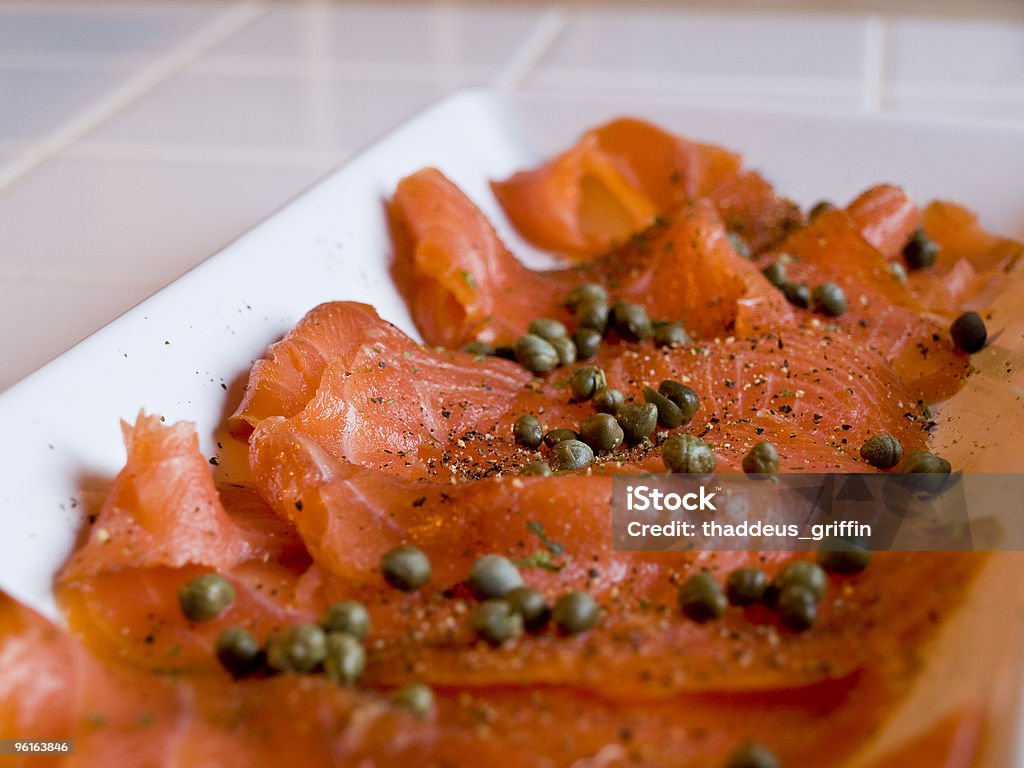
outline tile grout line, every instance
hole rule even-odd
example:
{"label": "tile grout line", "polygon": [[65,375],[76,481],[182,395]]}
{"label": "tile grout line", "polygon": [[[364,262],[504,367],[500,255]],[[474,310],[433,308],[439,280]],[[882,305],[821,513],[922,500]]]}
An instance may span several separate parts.
{"label": "tile grout line", "polygon": [[242,0],[229,8],[221,15],[165,55],[155,61],[34,146],[0,171],[0,190],[14,183],[127,107],[132,103],[186,67],[208,50],[266,13],[266,5],[260,0]]}
{"label": "tile grout line", "polygon": [[878,14],[872,14],[867,17],[865,22],[863,86],[862,105],[867,113],[877,113],[883,110],[886,58],[887,30],[885,18]]}
{"label": "tile grout line", "polygon": [[545,55],[553,46],[568,23],[569,13],[566,6],[561,3],[547,10],[534,30],[511,58],[503,70],[495,79],[494,85],[500,88],[510,90],[520,87],[526,78],[536,67]]}

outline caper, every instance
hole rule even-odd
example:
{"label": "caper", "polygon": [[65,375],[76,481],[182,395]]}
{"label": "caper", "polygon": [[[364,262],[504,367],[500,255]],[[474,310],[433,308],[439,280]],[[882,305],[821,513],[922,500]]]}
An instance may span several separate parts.
{"label": "caper", "polygon": [[671,322],[657,325],[654,330],[654,342],[656,346],[663,347],[677,347],[690,343],[692,340],[682,324],[677,322]]}
{"label": "caper", "polygon": [[658,416],[658,409],[653,403],[646,403],[639,404],[631,404],[622,407],[618,415],[618,421],[623,430],[625,442],[629,445],[636,445],[649,436],[656,428]]}
{"label": "caper", "polygon": [[594,452],[586,443],[575,439],[560,441],[552,450],[551,466],[554,471],[569,471],[581,469],[590,465],[594,459]]}
{"label": "caper", "polygon": [[523,586],[510,591],[504,598],[515,612],[522,616],[524,626],[527,631],[532,632],[542,629],[549,621],[551,617],[551,609],[545,596],[538,590],[527,586]]}
{"label": "caper", "polygon": [[508,345],[498,345],[494,347],[494,356],[503,359],[512,361],[516,361],[516,351],[514,346]]}
{"label": "caper", "polygon": [[555,428],[544,435],[544,444],[549,448],[554,448],[557,444],[566,440],[576,440],[580,439],[580,435],[574,430],[567,428]]}
{"label": "caper", "polygon": [[902,460],[903,450],[899,440],[888,434],[875,434],[863,443],[860,449],[860,455],[871,466],[881,469],[888,469],[894,467]]}
{"label": "caper", "polygon": [[645,309],[640,305],[623,300],[615,301],[612,310],[612,326],[619,336],[628,341],[638,341],[650,337],[652,332],[652,325]]}
{"label": "caper", "polygon": [[527,463],[520,471],[519,474],[527,476],[549,476],[553,474],[549,466],[546,462],[538,461]]}
{"label": "caper", "polygon": [[326,650],[323,665],[324,673],[329,679],[338,684],[348,686],[353,684],[364,672],[366,665],[366,653],[359,639],[354,635],[347,632],[329,632],[326,637]]}
{"label": "caper", "polygon": [[760,441],[752,447],[742,460],[742,467],[745,473],[753,475],[774,475],[779,469],[779,458],[776,447],[769,441]]}
{"label": "caper", "polygon": [[369,632],[370,626],[369,615],[365,606],[360,602],[353,600],[342,600],[328,607],[320,623],[323,629],[328,632],[345,632],[361,640],[365,638]]}
{"label": "caper", "polygon": [[822,200],[813,205],[809,211],[808,216],[809,220],[813,221],[825,212],[836,210],[836,206],[831,202],[827,200]]}
{"label": "caper", "polygon": [[782,287],[783,293],[788,302],[798,307],[806,309],[811,305],[811,294],[807,286],[803,284],[787,282]]}
{"label": "caper", "polygon": [[534,373],[545,373],[554,369],[559,363],[558,352],[550,342],[538,336],[531,334],[522,336],[515,342],[516,360],[526,369]]}
{"label": "caper", "polygon": [[570,365],[576,362],[577,352],[574,342],[569,337],[562,337],[551,340],[551,344],[555,349],[559,359],[559,366],[563,366]]}
{"label": "caper", "polygon": [[620,390],[610,387],[602,387],[595,392],[592,401],[594,408],[599,412],[613,415],[617,415],[624,403],[624,396]]}
{"label": "caper", "polygon": [[603,301],[586,300],[577,305],[575,312],[575,320],[578,327],[591,329],[603,334],[607,327],[610,312],[608,304]]}
{"label": "caper", "polygon": [[808,588],[800,584],[793,584],[781,589],[777,602],[777,611],[783,624],[793,630],[802,632],[810,628],[815,623],[817,616],[817,600],[814,593]]}
{"label": "caper", "polygon": [[267,663],[270,668],[280,672],[299,673],[313,671],[326,657],[326,634],[319,626],[308,624],[299,624],[291,626],[272,635],[267,642],[266,653]]}
{"label": "caper", "polygon": [[264,660],[263,652],[257,639],[249,632],[243,628],[238,626],[229,628],[220,634],[215,645],[215,653],[221,665],[235,678],[243,677],[254,672],[260,668]]}
{"label": "caper", "polygon": [[585,419],[580,426],[581,439],[586,443],[597,453],[601,453],[614,451],[623,441],[624,433],[613,415],[605,413],[597,413]]}
{"label": "caper", "polygon": [[642,389],[645,402],[652,404],[657,408],[657,423],[662,426],[670,429],[680,426],[683,422],[683,413],[679,406],[671,400],[648,386]]}
{"label": "caper", "polygon": [[179,590],[179,602],[182,612],[190,621],[197,622],[207,621],[217,616],[233,603],[235,596],[234,588],[229,581],[219,574],[207,573],[193,578]]}
{"label": "caper", "polygon": [[858,546],[854,543],[839,539],[831,542],[829,549],[819,550],[817,557],[818,562],[824,570],[832,573],[847,574],[854,574],[863,571],[870,563],[872,555],[871,550]]}
{"label": "caper", "polygon": [[600,348],[602,337],[601,333],[591,328],[580,327],[574,332],[572,339],[576,347],[578,359],[588,359],[594,356]]}
{"label": "caper", "polygon": [[824,599],[827,589],[828,579],[823,569],[815,563],[802,560],[789,562],[777,573],[771,584],[779,595],[789,586],[800,586],[809,590],[816,600]]}
{"label": "caper", "polygon": [[522,577],[517,567],[506,557],[496,554],[488,554],[477,559],[471,568],[467,582],[477,598],[482,599],[502,597],[510,591],[522,586]]}
{"label": "caper", "polygon": [[599,609],[593,598],[585,592],[573,591],[562,595],[557,599],[552,614],[552,618],[562,632],[569,634],[578,634],[588,630],[596,624],[599,616]]}
{"label": "caper", "polygon": [[419,716],[423,716],[430,711],[433,706],[433,693],[431,688],[425,684],[417,683],[405,686],[395,691],[393,695],[393,700],[396,706],[403,708]]}
{"label": "caper", "polygon": [[388,551],[382,558],[381,567],[384,578],[392,586],[403,591],[415,591],[430,581],[432,575],[430,562],[426,554],[416,547],[409,545],[402,545]]}
{"label": "caper", "polygon": [[461,349],[464,352],[478,356],[488,356],[493,354],[494,352],[493,348],[488,343],[481,341],[475,340],[464,345]]}
{"label": "caper", "polygon": [[660,383],[658,390],[660,394],[666,397],[678,406],[682,414],[683,419],[682,423],[686,424],[690,422],[700,407],[700,397],[692,388],[672,380],[665,380]]}
{"label": "caper", "polygon": [[781,764],[777,757],[769,750],[756,742],[748,741],[739,747],[729,758],[726,768],[781,768]]}
{"label": "caper", "polygon": [[513,426],[513,435],[516,443],[532,450],[539,448],[543,439],[543,431],[539,420],[531,414],[524,414],[517,419]]}
{"label": "caper", "polygon": [[662,460],[667,470],[671,472],[697,474],[708,474],[714,471],[716,466],[716,458],[711,445],[701,439],[689,434],[677,434],[668,438],[662,446]]}
{"label": "caper", "polygon": [[782,262],[777,260],[762,269],[762,273],[769,282],[777,288],[781,288],[786,284],[787,280],[786,270],[785,266]]}
{"label": "caper", "polygon": [[569,386],[574,400],[586,400],[591,398],[594,393],[606,385],[605,373],[598,367],[591,365],[584,365],[574,371],[569,380]]}
{"label": "caper", "polygon": [[564,324],[557,320],[546,318],[536,318],[529,323],[528,329],[528,333],[538,336],[546,340],[551,341],[558,338],[563,338],[567,337],[568,333]]}
{"label": "caper", "polygon": [[761,601],[767,586],[767,577],[762,569],[749,567],[737,569],[730,573],[726,582],[726,592],[729,603],[739,606],[750,605]]}
{"label": "caper", "polygon": [[815,311],[830,317],[839,317],[846,311],[847,305],[845,294],[842,288],[833,282],[824,282],[813,289],[811,296],[812,304]]}
{"label": "caper", "polygon": [[472,617],[472,627],[476,634],[492,645],[500,645],[521,635],[524,627],[523,617],[514,611],[508,602],[502,599],[493,598],[484,601],[474,611]]}
{"label": "caper", "polygon": [[937,244],[927,235],[922,227],[918,227],[913,232],[903,250],[903,256],[908,268],[913,271],[934,265],[937,259],[939,249]]}
{"label": "caper", "polygon": [[569,308],[574,309],[584,301],[599,302],[607,304],[608,300],[608,295],[604,288],[598,284],[588,283],[573,288],[566,297],[565,303]]}
{"label": "caper", "polygon": [[732,231],[727,232],[727,237],[729,241],[738,255],[746,259],[751,258],[751,251],[748,245],[742,236],[739,233]]}
{"label": "caper", "polygon": [[720,585],[708,571],[702,570],[692,576],[680,586],[677,596],[679,605],[684,615],[695,621],[702,623],[721,617],[727,608],[727,600]]}
{"label": "caper", "polygon": [[977,352],[983,348],[987,339],[987,331],[985,323],[978,313],[970,311],[958,316],[953,322],[950,329],[951,336],[955,345],[959,350],[969,353]]}
{"label": "caper", "polygon": [[900,472],[934,476],[915,479],[914,486],[915,490],[931,493],[938,493],[945,485],[951,470],[951,466],[948,461],[928,451],[922,450],[914,450],[908,454],[900,468]]}

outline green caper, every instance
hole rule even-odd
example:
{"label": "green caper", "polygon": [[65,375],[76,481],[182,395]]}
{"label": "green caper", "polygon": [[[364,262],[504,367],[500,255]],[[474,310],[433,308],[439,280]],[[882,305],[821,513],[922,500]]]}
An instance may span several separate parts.
{"label": "green caper", "polygon": [[572,338],[577,350],[577,357],[584,360],[593,357],[599,349],[602,339],[602,334],[591,328],[580,327],[574,333]]}
{"label": "green caper", "polygon": [[559,363],[559,356],[557,351],[551,343],[540,337],[530,333],[519,338],[515,345],[516,359],[524,368],[534,373],[545,373],[554,369]]}
{"label": "green caper", "polygon": [[434,700],[432,689],[425,684],[418,683],[405,686],[395,691],[392,697],[395,705],[419,716],[425,715],[432,709]]}
{"label": "green caper", "polygon": [[536,417],[531,414],[524,414],[517,419],[513,426],[513,435],[516,443],[532,450],[539,448],[543,440],[543,431],[541,423]]}
{"label": "green caper", "polygon": [[875,434],[863,443],[860,449],[860,455],[871,466],[881,469],[888,469],[894,467],[902,460],[903,450],[899,440],[888,434]]}
{"label": "green caper", "polygon": [[552,450],[551,461],[551,466],[554,471],[569,471],[581,469],[590,465],[594,459],[594,454],[590,446],[579,440],[572,439],[559,442]]}
{"label": "green caper", "polygon": [[179,602],[182,612],[190,621],[197,622],[207,621],[219,615],[233,603],[235,596],[234,588],[229,581],[219,574],[207,573],[193,578],[179,590]]}
{"label": "green caper", "polygon": [[727,232],[727,237],[729,241],[738,255],[746,259],[751,258],[751,251],[748,245],[742,236],[739,233],[732,231]]}
{"label": "green caper", "polygon": [[726,582],[726,592],[729,603],[739,606],[750,605],[761,601],[767,587],[767,577],[762,569],[749,567],[737,569],[730,573]]}
{"label": "green caper", "polygon": [[776,447],[769,441],[760,441],[751,448],[742,461],[742,467],[745,473],[753,475],[774,475],[779,469],[779,458]]}
{"label": "green caper", "polygon": [[529,323],[528,329],[528,333],[538,336],[546,340],[551,341],[557,338],[563,338],[567,337],[568,333],[564,324],[557,320],[546,318],[536,318]]}
{"label": "green caper", "polygon": [[728,605],[726,597],[720,585],[708,571],[702,570],[692,576],[680,586],[677,596],[679,605],[684,615],[695,621],[702,623],[721,617],[724,613]]}
{"label": "green caper", "polygon": [[554,448],[557,444],[566,440],[576,440],[580,439],[580,435],[574,430],[567,428],[555,428],[544,435],[544,444],[549,448]]}
{"label": "green caper", "polygon": [[364,672],[366,665],[366,654],[365,650],[357,637],[347,632],[329,632],[326,637],[326,651],[323,663],[324,674],[336,684],[348,686],[353,684]]}
{"label": "green caper", "polygon": [[779,594],[776,607],[781,621],[784,625],[793,630],[802,632],[812,627],[817,618],[817,600],[814,593],[805,586],[798,584],[793,584],[781,589]]}
{"label": "green caper", "polygon": [[581,439],[586,443],[597,453],[602,453],[614,451],[622,443],[624,436],[623,430],[612,415],[604,413],[597,413],[585,419],[580,426]]}
{"label": "green caper", "polygon": [[614,303],[611,313],[612,325],[619,336],[628,341],[638,341],[650,337],[652,333],[652,325],[645,309],[640,305],[623,300],[619,300]]}
{"label": "green caper", "polygon": [[948,461],[928,451],[922,450],[915,450],[908,453],[900,467],[900,472],[934,476],[915,479],[914,486],[915,490],[930,493],[938,493],[945,485],[951,472],[951,466]]}
{"label": "green caper", "polygon": [[778,572],[773,580],[772,585],[779,595],[789,586],[800,586],[808,589],[817,601],[823,599],[827,590],[828,579],[823,569],[815,563],[803,560],[796,560],[788,563]]}
{"label": "green caper", "polygon": [[215,653],[221,665],[235,678],[240,678],[252,673],[260,668],[264,660],[263,652],[257,639],[249,632],[243,628],[235,626],[227,629],[221,633],[216,642]]}
{"label": "green caper", "polygon": [[588,328],[603,334],[607,328],[610,312],[608,304],[603,301],[585,300],[576,306],[574,315],[577,326],[581,328]]}
{"label": "green caper", "polygon": [[503,359],[512,361],[516,361],[516,351],[514,346],[510,345],[498,345],[494,347],[494,356]]}
{"label": "green caper", "polygon": [[551,609],[545,596],[538,590],[527,586],[523,586],[509,592],[504,598],[515,612],[522,616],[524,626],[527,631],[532,632],[539,630],[546,626],[551,617]]}
{"label": "green caper", "polygon": [[333,604],[327,608],[320,622],[323,629],[328,632],[345,632],[362,641],[370,631],[370,619],[366,607],[360,602],[353,600],[343,600]]}
{"label": "green caper", "polygon": [[523,584],[521,575],[517,567],[506,557],[496,554],[488,554],[477,559],[471,568],[467,582],[477,599],[498,598],[519,587]]}
{"label": "green caper", "polygon": [[686,424],[690,422],[700,407],[700,397],[692,388],[672,380],[664,380],[659,385],[658,392],[667,398],[678,406],[682,414],[683,419],[682,424]]}
{"label": "green caper", "polygon": [[297,673],[310,672],[323,662],[327,651],[326,634],[318,625],[299,624],[291,626],[272,635],[267,641],[266,653],[267,663],[270,668],[280,672]]}
{"label": "green caper", "polygon": [[624,396],[620,390],[610,387],[602,387],[595,392],[592,399],[592,403],[595,409],[599,412],[613,415],[617,415],[624,403]]}
{"label": "green caper", "polygon": [[683,413],[679,406],[671,400],[653,389],[645,386],[642,390],[645,402],[652,404],[657,408],[657,423],[662,426],[670,429],[680,426],[683,422]]}
{"label": "green caper", "polygon": [[670,322],[657,325],[654,330],[654,342],[656,346],[672,348],[682,346],[691,342],[692,340],[682,324],[677,322]]}
{"label": "green caper", "polygon": [[527,464],[520,470],[519,474],[527,476],[549,476],[553,474],[549,466],[546,462],[536,461]]}
{"label": "green caper", "polygon": [[839,317],[846,311],[847,305],[845,294],[842,288],[833,282],[824,282],[813,289],[811,299],[814,310],[830,317]]}
{"label": "green caper", "polygon": [[555,349],[559,359],[559,366],[566,366],[576,362],[577,352],[574,342],[569,338],[565,337],[561,337],[549,341]]}
{"label": "green caper", "polygon": [[588,283],[573,288],[566,297],[565,303],[569,308],[574,309],[584,301],[599,302],[607,304],[608,300],[608,296],[606,291],[602,286],[592,283]]}
{"label": "green caper", "polygon": [[667,470],[671,472],[697,474],[708,474],[714,471],[716,466],[716,458],[711,445],[701,439],[689,434],[677,434],[668,438],[662,446],[662,460]]}
{"label": "green caper", "polygon": [[415,591],[430,581],[432,574],[430,562],[426,554],[418,548],[410,545],[402,545],[388,551],[382,558],[381,567],[384,578],[392,586],[403,591]]}
{"label": "green caper", "polygon": [[631,404],[622,407],[618,415],[618,421],[623,430],[625,442],[629,445],[636,445],[649,436],[656,428],[658,417],[658,409],[653,403],[646,403],[639,404]]}
{"label": "green caper", "polygon": [[765,747],[755,742],[749,741],[739,747],[729,758],[726,768],[781,768],[781,763],[773,753]]}
{"label": "green caper", "polygon": [[762,273],[769,282],[778,289],[786,284],[787,278],[785,265],[780,261],[775,261],[762,269]]}
{"label": "green caper", "polygon": [[831,202],[827,200],[822,200],[813,205],[810,209],[808,215],[809,220],[813,221],[825,212],[836,210],[836,206]]}
{"label": "green caper", "polygon": [[524,627],[523,617],[514,611],[507,601],[499,598],[493,598],[484,601],[474,611],[472,617],[472,627],[476,634],[492,645],[500,645],[521,635]]}
{"label": "green caper", "polygon": [[854,574],[864,571],[870,563],[872,555],[871,550],[858,546],[854,543],[843,540],[836,540],[830,543],[830,549],[820,549],[817,556],[818,562],[826,572],[842,574]]}
{"label": "green caper", "polygon": [[807,309],[811,303],[811,296],[810,291],[806,285],[797,283],[788,282],[782,286],[783,293],[788,302],[797,307]]}
{"label": "green caper", "polygon": [[918,227],[913,232],[903,250],[903,256],[909,270],[915,270],[933,266],[937,259],[939,249],[937,244],[927,235],[922,227]]}
{"label": "green caper", "polygon": [[552,612],[552,618],[561,631],[567,634],[579,634],[592,628],[596,623],[599,617],[599,609],[593,598],[585,592],[573,591],[561,595],[557,600]]}
{"label": "green caper", "polygon": [[591,365],[584,365],[574,371],[569,380],[569,385],[573,400],[588,400],[600,389],[606,385],[605,373],[598,367]]}
{"label": "green caper", "polygon": [[958,316],[953,322],[950,329],[951,337],[957,349],[969,353],[975,353],[983,348],[987,339],[987,330],[984,321],[977,312],[969,311]]}
{"label": "green caper", "polygon": [[495,353],[493,349],[488,343],[481,341],[475,340],[468,343],[461,348],[461,351],[478,356],[489,356]]}

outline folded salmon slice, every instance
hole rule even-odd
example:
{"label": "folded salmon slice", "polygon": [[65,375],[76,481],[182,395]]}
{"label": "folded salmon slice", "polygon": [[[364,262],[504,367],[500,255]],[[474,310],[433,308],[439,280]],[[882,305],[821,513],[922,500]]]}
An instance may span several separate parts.
{"label": "folded salmon slice", "polygon": [[778,197],[760,174],[743,168],[739,155],[716,146],[689,141],[638,119],[622,118],[586,132],[574,146],[533,170],[522,171],[505,180],[492,182],[492,189],[511,222],[527,240],[542,248],[579,260],[588,260],[653,224],[657,216],[667,214],[681,203],[707,198],[728,226],[759,253],[804,220],[797,205]]}

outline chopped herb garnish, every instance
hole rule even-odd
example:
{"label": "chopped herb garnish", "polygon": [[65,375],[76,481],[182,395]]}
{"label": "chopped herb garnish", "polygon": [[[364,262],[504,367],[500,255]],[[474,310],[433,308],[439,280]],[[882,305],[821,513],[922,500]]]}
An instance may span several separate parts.
{"label": "chopped herb garnish", "polygon": [[543,524],[539,521],[528,521],[526,525],[527,529],[539,538],[547,551],[556,556],[564,554],[564,546],[549,539],[544,529]]}

